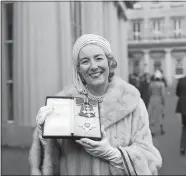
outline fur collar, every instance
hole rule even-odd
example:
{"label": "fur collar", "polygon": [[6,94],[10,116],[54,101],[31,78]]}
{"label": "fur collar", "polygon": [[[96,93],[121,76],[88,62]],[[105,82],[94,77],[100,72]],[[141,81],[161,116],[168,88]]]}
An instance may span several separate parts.
{"label": "fur collar", "polygon": [[[137,106],[139,102],[140,98],[140,94],[138,90],[133,86],[125,81],[119,77],[117,77],[115,76],[111,83],[110,82],[109,88],[106,95],[105,94],[104,100],[100,106],[101,106],[100,110],[101,118],[103,119],[102,122],[105,128],[107,128],[118,122],[124,118],[132,112]],[[103,115],[104,117],[101,116]]]}
{"label": "fur collar", "polygon": [[[114,77],[110,83],[109,82],[109,87],[102,103],[100,103],[100,107],[101,123],[105,126],[103,127],[108,128],[114,124],[118,122],[124,118],[128,115],[136,108],[139,103],[140,98],[140,94],[138,90],[133,86],[122,79],[120,77],[114,76]],[[72,85],[71,86],[67,86],[64,90],[60,92],[57,96],[80,96],[76,88]],[[84,95],[80,95],[83,97],[84,97]]]}

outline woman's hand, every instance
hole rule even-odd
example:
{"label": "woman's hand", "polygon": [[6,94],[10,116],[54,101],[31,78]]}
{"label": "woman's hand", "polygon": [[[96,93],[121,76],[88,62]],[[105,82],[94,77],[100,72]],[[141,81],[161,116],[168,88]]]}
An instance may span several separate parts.
{"label": "woman's hand", "polygon": [[48,106],[45,106],[41,107],[36,117],[36,121],[39,132],[39,137],[42,143],[44,144],[46,143],[44,139],[42,137],[43,126],[44,122],[47,117],[48,116],[52,113],[54,109],[53,108],[53,107]]}
{"label": "woman's hand", "polygon": [[53,108],[53,107],[48,106],[45,106],[41,107],[36,117],[36,122],[38,126],[44,125],[43,124],[47,116],[52,113],[54,109]]}
{"label": "woman's hand", "polygon": [[106,160],[110,160],[110,161],[114,159],[118,156],[120,156],[120,153],[118,149],[111,146],[106,136],[106,133],[103,127],[101,129],[102,134],[102,138],[101,141],[94,141],[90,139],[86,138],[81,138],[80,140],[76,140],[76,142],[83,146],[87,152],[93,156],[102,158]]}

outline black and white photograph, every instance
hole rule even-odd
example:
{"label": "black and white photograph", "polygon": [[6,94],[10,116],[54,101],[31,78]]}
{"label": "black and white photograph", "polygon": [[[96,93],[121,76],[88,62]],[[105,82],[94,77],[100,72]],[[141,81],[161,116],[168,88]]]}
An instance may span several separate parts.
{"label": "black and white photograph", "polygon": [[75,1],[70,0],[52,1],[37,0],[19,1],[3,0],[1,4],[1,101],[1,175],[186,175],[186,1],[152,0],[138,1],[115,0]]}

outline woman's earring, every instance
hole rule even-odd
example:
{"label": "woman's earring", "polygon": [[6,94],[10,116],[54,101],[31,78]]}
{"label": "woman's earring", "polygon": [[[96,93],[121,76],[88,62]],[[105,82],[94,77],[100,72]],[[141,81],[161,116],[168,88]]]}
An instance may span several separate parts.
{"label": "woman's earring", "polygon": [[81,77],[83,84],[86,85],[86,81]]}
{"label": "woman's earring", "polygon": [[83,84],[86,85],[86,82],[80,73],[79,71],[78,73]]}

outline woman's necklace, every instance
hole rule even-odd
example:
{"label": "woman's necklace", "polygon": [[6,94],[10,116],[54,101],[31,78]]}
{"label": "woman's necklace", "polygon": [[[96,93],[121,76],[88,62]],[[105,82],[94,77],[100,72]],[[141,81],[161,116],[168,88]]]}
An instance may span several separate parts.
{"label": "woman's necklace", "polygon": [[99,101],[97,102],[102,102],[105,95],[104,93],[102,96],[95,96],[91,94],[88,90],[87,88],[87,95],[89,99]]}

